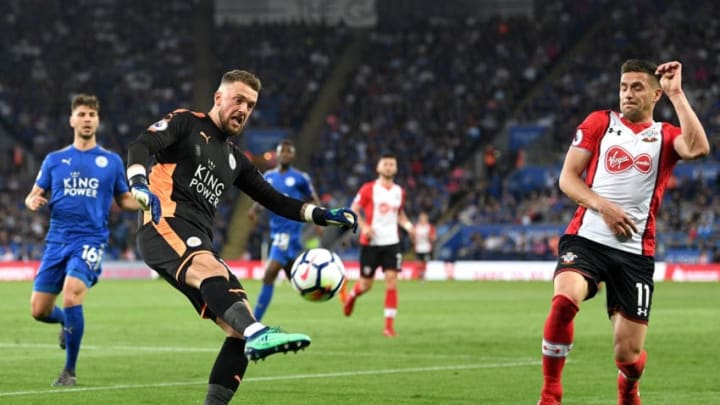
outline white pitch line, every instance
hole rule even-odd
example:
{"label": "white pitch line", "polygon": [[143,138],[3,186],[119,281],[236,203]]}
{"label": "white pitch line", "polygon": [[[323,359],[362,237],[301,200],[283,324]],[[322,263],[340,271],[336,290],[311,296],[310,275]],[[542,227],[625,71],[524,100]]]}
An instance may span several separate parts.
{"label": "white pitch line", "polygon": [[[115,352],[152,352],[165,353],[169,352],[192,353],[203,353],[207,352],[216,353],[219,351],[219,347],[212,348],[190,347],[171,347],[149,346],[121,345],[108,346],[88,345],[83,345],[80,350],[101,350],[106,353]],[[443,354],[425,353],[421,354],[401,353],[392,353],[392,357],[399,358],[422,358],[455,359],[483,359],[499,361],[511,361],[513,358],[499,356],[483,356],[468,354]],[[387,356],[388,352],[360,352],[354,353],[330,351],[315,351],[311,353],[314,356],[325,356],[330,357],[339,356],[368,357]],[[14,343],[4,343],[0,342],[0,349],[9,348],[9,349],[18,348],[42,349],[59,350],[57,344]]]}
{"label": "white pitch line", "polygon": [[[82,345],[80,350],[123,351],[154,352],[218,352],[220,348],[209,348],[183,347],[135,346],[131,345],[127,346],[108,346],[86,345]],[[58,344],[44,344],[22,343],[0,343],[0,348],[21,348],[44,349],[58,349]]]}
{"label": "white pitch line", "polygon": [[[486,369],[512,367],[535,366],[539,365],[541,361],[520,361],[516,362],[460,365],[450,366],[416,367],[410,368],[387,369],[325,373],[259,377],[252,377],[243,379],[243,384],[250,382],[258,382],[324,378],[336,378],[352,376],[388,374],[415,373],[433,371],[450,371],[474,369]],[[172,382],[148,384],[128,384],[83,388],[79,387],[47,390],[36,390],[9,392],[0,392],[0,398],[5,397],[51,394],[65,394],[77,392],[104,391],[182,386],[199,385],[206,385],[207,381],[190,381],[186,382]]]}

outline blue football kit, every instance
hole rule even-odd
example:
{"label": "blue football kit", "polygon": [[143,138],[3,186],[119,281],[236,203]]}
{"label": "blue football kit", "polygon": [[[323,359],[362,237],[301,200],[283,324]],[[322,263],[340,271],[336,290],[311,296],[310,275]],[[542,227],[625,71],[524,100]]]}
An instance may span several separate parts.
{"label": "blue football kit", "polygon": [[[270,217],[269,223],[270,227],[271,248],[268,259],[280,262],[283,266],[288,266],[299,254],[302,250],[301,236],[303,223],[291,220],[273,213],[269,211]],[[314,190],[309,175],[299,170],[291,167],[281,172],[278,168],[267,171],[264,175],[265,179],[277,190],[287,196],[301,200],[310,200],[314,194]]]}
{"label": "blue football kit", "polygon": [[[301,252],[303,247],[301,237],[303,223],[291,220],[270,212],[270,230],[271,246],[268,258],[281,264],[285,270],[285,274],[290,278],[290,268],[294,260]],[[278,168],[267,171],[264,175],[265,179],[278,191],[288,196],[301,200],[310,200],[315,193],[309,176],[305,173],[291,167],[286,170],[281,172]],[[263,283],[254,311],[255,318],[260,321],[270,304],[274,291],[274,285],[270,283]]]}
{"label": "blue football kit", "polygon": [[50,212],[50,222],[46,240],[46,246],[34,285],[34,291],[58,294],[62,289],[66,274],[81,279],[89,288],[97,282],[100,274],[103,254],[109,235],[108,223],[111,205],[115,196],[129,191],[124,171],[124,165],[119,155],[98,146],[82,152],[71,145],[46,155],[36,180],[37,186],[45,190]]}

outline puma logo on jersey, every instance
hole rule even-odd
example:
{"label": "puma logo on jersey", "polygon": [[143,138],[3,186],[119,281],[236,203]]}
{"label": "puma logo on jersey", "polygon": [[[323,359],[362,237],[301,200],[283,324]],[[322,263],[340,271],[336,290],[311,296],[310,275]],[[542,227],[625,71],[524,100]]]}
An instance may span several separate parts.
{"label": "puma logo on jersey", "polygon": [[205,139],[206,144],[210,143],[209,142],[210,136],[209,136],[202,131],[200,131],[199,135]]}
{"label": "puma logo on jersey", "polygon": [[60,160],[62,161],[61,162],[66,164],[69,165],[71,164],[71,158],[64,158]]}

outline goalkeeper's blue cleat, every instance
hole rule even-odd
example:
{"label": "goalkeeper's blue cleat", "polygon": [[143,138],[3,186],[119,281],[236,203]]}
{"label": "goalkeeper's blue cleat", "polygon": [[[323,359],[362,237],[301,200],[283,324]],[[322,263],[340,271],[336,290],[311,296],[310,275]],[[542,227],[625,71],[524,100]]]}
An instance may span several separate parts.
{"label": "goalkeeper's blue cleat", "polygon": [[311,341],[310,337],[304,334],[294,333],[288,333],[277,327],[266,327],[247,338],[244,353],[249,360],[256,361],[276,353],[286,353],[290,351],[296,352],[305,348],[310,345]]}

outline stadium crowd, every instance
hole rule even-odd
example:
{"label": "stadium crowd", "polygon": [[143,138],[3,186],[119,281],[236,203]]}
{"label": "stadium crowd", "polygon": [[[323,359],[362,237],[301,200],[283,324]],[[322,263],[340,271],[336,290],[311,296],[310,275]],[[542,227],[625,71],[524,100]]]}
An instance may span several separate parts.
{"label": "stadium crowd", "polygon": [[[73,94],[83,91],[97,94],[101,102],[101,123],[97,138],[102,146],[125,155],[127,144],[150,124],[176,108],[191,108],[194,65],[193,11],[191,3],[176,0],[167,2],[161,7],[142,1],[95,1],[90,8],[83,2],[46,4],[33,0],[4,2],[4,24],[0,24],[0,57],[5,61],[0,68],[0,124],[13,136],[18,145],[5,153],[10,157],[16,148],[25,154],[34,154],[38,162],[48,152],[69,144],[72,140],[68,121],[70,100]],[[330,67],[350,35],[340,30],[302,24],[286,24],[280,29],[275,25],[244,27],[223,24],[216,28],[213,67],[226,70],[241,66],[252,71],[262,71],[263,98],[254,115],[251,128],[288,127],[297,130]],[[38,259],[42,252],[38,251],[47,228],[47,217],[32,215],[23,208],[22,201],[32,184],[37,168],[26,161],[22,165],[3,167],[0,176],[1,206],[6,218],[3,230],[12,237],[0,237],[4,259]],[[106,256],[111,259],[136,259],[135,242],[136,216],[118,211],[111,214],[111,237]],[[222,246],[236,191],[232,190],[222,202],[216,224],[215,243]],[[255,37],[238,48],[238,38]],[[83,52],[74,51],[79,43]],[[38,25],[48,29],[37,31]]]}
{"label": "stadium crowd", "polygon": [[408,188],[410,213],[428,212],[432,220],[437,220],[473,182],[473,175],[461,166],[471,152],[494,137],[501,128],[515,102],[531,84],[547,73],[558,57],[570,44],[570,39],[582,26],[584,18],[556,20],[556,16],[570,13],[574,3],[558,1],[549,5],[544,14],[533,21],[526,16],[481,21],[470,18],[460,21],[430,19],[405,27],[382,27],[371,30],[359,65],[351,73],[333,111],[326,118],[326,127],[322,139],[322,145],[351,144],[350,148],[323,148],[316,151],[310,166],[321,191],[332,190],[334,199],[351,199],[360,184],[374,176],[374,163],[383,151],[390,150],[399,156],[400,181]]}
{"label": "stadium crowd", "polygon": [[[547,165],[558,165],[577,124],[593,109],[615,105],[614,79],[606,70],[630,55],[659,60],[671,58],[684,61],[687,91],[716,147],[720,145],[720,106],[719,65],[713,61],[720,22],[712,18],[711,1],[701,1],[689,11],[682,1],[656,2],[641,0],[594,18],[591,11],[607,2],[555,0],[547,3],[533,16],[454,21],[433,18],[401,27],[380,26],[370,30],[358,64],[351,72],[326,120],[319,147],[312,155],[308,169],[323,200],[330,205],[347,205],[361,183],[375,177],[374,163],[381,152],[392,149],[399,157],[399,182],[408,188],[408,213],[413,217],[424,210],[441,229],[502,223],[529,226],[566,223],[575,206],[558,191],[556,177],[550,175],[543,186],[528,191],[512,186],[511,169],[496,170],[490,176],[468,169],[468,161],[480,150],[499,141],[507,124],[519,121],[547,126],[551,145],[542,148]],[[190,107],[195,72],[192,9],[188,2],[170,1],[161,9],[140,1],[102,1],[89,8],[77,3],[38,7],[39,0],[6,2],[0,34],[0,86],[0,120],[17,144],[1,152],[9,159],[0,159],[0,209],[4,213],[0,236],[1,259],[37,259],[48,218],[27,212],[21,204],[38,169],[17,155],[34,154],[38,160],[49,151],[70,143],[67,121],[70,96],[78,91],[92,91],[101,99],[101,145],[125,155],[126,144],[151,123],[177,107]],[[345,27],[326,28],[298,23],[237,26],[227,23],[214,27],[213,68],[226,69],[238,66],[259,72],[265,88],[250,128],[283,127],[299,132],[331,69],[353,34]],[[659,223],[660,257],[669,251],[698,250],[700,259],[719,261],[718,179],[678,177],[666,197]],[[455,257],[471,259],[514,255],[552,258],[556,241],[552,236],[526,237],[485,236],[478,233],[466,241]],[[108,258],[135,260],[135,216],[113,211]],[[230,194],[217,217],[216,245],[222,246],[236,194]],[[255,256],[265,228],[258,226],[250,240],[251,256]],[[673,22],[674,30],[658,30],[658,15]],[[663,120],[672,120],[668,107],[659,109]],[[714,159],[720,161],[719,148],[713,147]],[[508,156],[500,157],[508,167]]]}

